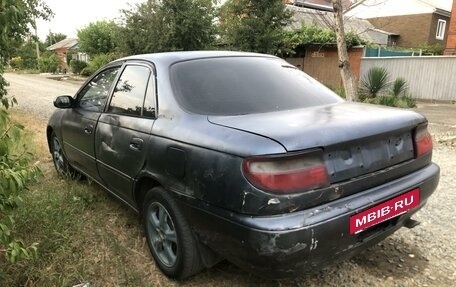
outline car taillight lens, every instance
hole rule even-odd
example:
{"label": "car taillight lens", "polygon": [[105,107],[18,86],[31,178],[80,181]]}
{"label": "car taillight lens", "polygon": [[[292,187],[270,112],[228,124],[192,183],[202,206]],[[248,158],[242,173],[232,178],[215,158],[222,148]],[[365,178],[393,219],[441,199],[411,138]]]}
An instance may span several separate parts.
{"label": "car taillight lens", "polygon": [[414,138],[415,146],[415,153],[416,157],[419,157],[429,153],[432,152],[433,147],[432,138],[429,132],[428,131],[426,126],[420,126],[416,129]]}
{"label": "car taillight lens", "polygon": [[280,193],[286,193],[301,192],[313,189],[321,188],[329,185],[329,179],[326,167],[323,160],[322,152],[313,152],[294,156],[278,157],[257,157],[245,159],[243,163],[243,173],[251,184],[262,190]]}

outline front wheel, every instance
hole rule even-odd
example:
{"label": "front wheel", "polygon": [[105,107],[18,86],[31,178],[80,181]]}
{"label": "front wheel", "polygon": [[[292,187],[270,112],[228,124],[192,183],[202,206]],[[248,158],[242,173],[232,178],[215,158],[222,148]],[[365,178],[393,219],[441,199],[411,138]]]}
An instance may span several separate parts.
{"label": "front wheel", "polygon": [[201,271],[203,267],[198,249],[198,242],[193,233],[190,227],[175,201],[162,187],[157,187],[148,191],[145,198],[143,213],[143,221],[148,245],[155,262],[163,273],[170,278],[184,279]]}
{"label": "front wheel", "polygon": [[81,178],[81,174],[70,166],[63,151],[62,145],[60,139],[56,136],[57,135],[53,132],[51,136],[51,150],[53,162],[57,172],[60,176],[64,176],[74,178]]}

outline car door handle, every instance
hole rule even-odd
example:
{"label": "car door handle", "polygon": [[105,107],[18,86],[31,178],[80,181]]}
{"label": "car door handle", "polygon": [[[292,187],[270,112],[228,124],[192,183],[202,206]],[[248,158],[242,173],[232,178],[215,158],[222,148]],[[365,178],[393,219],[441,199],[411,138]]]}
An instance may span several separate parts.
{"label": "car door handle", "polygon": [[85,127],[84,130],[85,133],[90,135],[91,134],[92,134],[94,126],[93,128],[93,125],[89,125]]}
{"label": "car door handle", "polygon": [[137,151],[141,151],[143,146],[143,142],[145,142],[140,138],[132,138],[130,142],[129,148],[132,150]]}

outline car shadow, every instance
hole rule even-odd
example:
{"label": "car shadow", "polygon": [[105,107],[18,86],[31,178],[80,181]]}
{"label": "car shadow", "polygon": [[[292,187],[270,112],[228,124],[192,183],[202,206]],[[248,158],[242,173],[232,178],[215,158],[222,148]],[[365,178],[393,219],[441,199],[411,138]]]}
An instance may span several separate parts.
{"label": "car shadow", "polygon": [[[189,279],[186,283],[190,283],[190,286],[202,284],[214,283],[214,286],[315,286],[336,284],[342,286],[346,284],[347,276],[342,273],[349,274],[367,274],[379,280],[384,280],[388,278],[400,279],[413,278],[416,273],[423,273],[428,264],[428,259],[416,248],[410,243],[397,236],[393,236],[374,246],[367,249],[360,254],[350,259],[325,268],[314,273],[291,279],[275,280],[261,278],[240,269],[234,265],[226,261],[222,261],[213,267]],[[222,284],[224,282],[229,284]]]}

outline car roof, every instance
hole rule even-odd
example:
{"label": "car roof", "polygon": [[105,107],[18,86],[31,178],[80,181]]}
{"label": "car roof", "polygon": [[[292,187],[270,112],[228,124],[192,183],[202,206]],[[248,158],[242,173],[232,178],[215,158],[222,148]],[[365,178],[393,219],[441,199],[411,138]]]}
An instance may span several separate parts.
{"label": "car roof", "polygon": [[207,58],[226,57],[255,57],[278,58],[272,55],[256,53],[245,52],[229,51],[180,51],[178,52],[170,52],[147,54],[135,55],[126,57],[118,60],[122,61],[141,60],[149,61],[161,65],[172,65],[173,63],[190,60]]}

